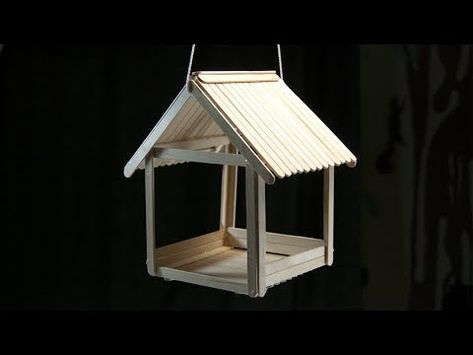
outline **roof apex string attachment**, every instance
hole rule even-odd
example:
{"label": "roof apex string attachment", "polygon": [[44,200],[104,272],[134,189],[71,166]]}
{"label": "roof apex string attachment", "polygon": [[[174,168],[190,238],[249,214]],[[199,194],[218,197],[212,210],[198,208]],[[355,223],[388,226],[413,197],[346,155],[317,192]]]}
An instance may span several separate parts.
{"label": "roof apex string attachment", "polygon": [[186,87],[189,92],[189,84],[191,72],[193,61],[194,54],[195,48],[195,44],[192,44],[191,52],[189,62],[186,79]]}
{"label": "roof apex string attachment", "polygon": [[[187,73],[186,80],[186,87],[188,91],[189,89],[189,84],[192,67],[195,49],[196,44],[192,44],[192,46],[190,56]],[[283,75],[282,59],[281,48],[280,44],[277,44],[278,59],[279,67],[279,71],[281,80],[284,80]]]}
{"label": "roof apex string attachment", "polygon": [[278,56],[279,66],[280,76],[281,80],[284,80],[283,77],[282,59],[281,50],[280,44],[277,44]]}

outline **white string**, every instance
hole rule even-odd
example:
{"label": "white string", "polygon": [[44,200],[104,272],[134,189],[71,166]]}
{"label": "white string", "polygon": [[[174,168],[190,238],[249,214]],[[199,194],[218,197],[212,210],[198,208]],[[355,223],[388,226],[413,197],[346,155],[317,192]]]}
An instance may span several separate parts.
{"label": "white string", "polygon": [[[194,54],[195,48],[195,44],[192,44],[191,52],[189,62],[186,79],[186,87],[188,86],[190,78],[193,61]],[[281,49],[280,44],[277,44],[278,57],[279,67],[280,76],[283,81],[283,75],[282,60]]]}
{"label": "white string", "polygon": [[194,54],[195,48],[195,44],[192,44],[192,47],[190,57],[187,74],[186,81],[186,87],[188,87],[192,67]]}
{"label": "white string", "polygon": [[277,44],[278,56],[279,66],[280,76],[281,80],[283,80],[283,76],[282,61],[281,49],[280,44]]}

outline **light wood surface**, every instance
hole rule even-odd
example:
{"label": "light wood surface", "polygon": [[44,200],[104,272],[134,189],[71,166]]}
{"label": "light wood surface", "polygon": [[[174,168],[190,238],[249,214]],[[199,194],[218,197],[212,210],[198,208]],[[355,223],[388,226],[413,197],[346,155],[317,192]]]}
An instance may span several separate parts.
{"label": "light wood surface", "polygon": [[[235,225],[236,212],[237,192],[238,168],[234,166],[224,165],[222,169],[221,192],[220,219],[220,229],[224,230],[229,227],[234,227]],[[225,153],[232,154],[238,154],[237,150],[234,145],[230,144],[225,147]]]}
{"label": "light wood surface", "polygon": [[277,177],[281,178],[304,172],[326,169],[330,166],[337,166],[344,163],[352,167],[356,162],[356,158],[346,147],[310,109],[287,86],[282,80],[264,82],[255,79],[247,82],[241,82],[237,80],[224,82],[225,75],[218,75],[218,80],[205,82],[198,81],[208,98],[214,101],[234,127],[236,127],[241,136]]}
{"label": "light wood surface", "polygon": [[[291,133],[291,137],[295,140],[296,145],[301,153],[305,154],[306,160],[308,160],[312,171],[334,165],[333,161],[327,155],[317,142],[316,138],[308,132],[303,120],[299,117],[297,112],[292,108],[292,104],[285,95],[280,95],[276,89],[277,85],[267,85],[263,86],[255,85],[259,90],[259,92],[267,98],[275,109],[274,111],[278,118],[279,122],[284,129]],[[289,120],[288,117],[296,117],[300,119]]]}
{"label": "light wood surface", "polygon": [[[293,132],[290,123],[294,121],[289,119],[290,115],[285,114],[281,109],[276,106],[277,102],[272,95],[268,94],[265,83],[262,88],[258,82],[254,84],[244,84],[236,86],[233,90],[238,91],[243,99],[245,99],[254,106],[254,111],[258,112],[258,116],[261,117],[268,127],[272,132],[271,137],[274,143],[278,145],[282,154],[286,157],[287,161],[291,163],[293,168],[291,169],[292,173],[299,173],[311,171],[311,166],[320,170],[322,166],[318,161],[309,159],[306,151],[300,141],[299,137],[302,133],[298,132]],[[262,101],[267,102],[267,105],[261,105]]]}
{"label": "light wood surface", "polygon": [[[246,83],[237,85],[213,85],[225,94],[226,99],[232,102],[239,102],[236,106],[237,110],[241,112],[246,119],[247,124],[247,128],[253,127],[256,139],[261,145],[263,139],[267,144],[260,146],[265,147],[265,151],[272,153],[274,158],[280,158],[277,165],[282,168],[287,167],[292,174],[303,173],[304,167],[300,161],[295,161],[288,149],[284,149],[282,142],[287,145],[291,137],[285,130],[281,128],[277,116],[276,119],[273,110],[269,109],[270,101],[262,102],[262,98],[252,91],[255,87],[256,83],[251,84]],[[306,168],[306,173],[310,170]]]}
{"label": "light wood surface", "polygon": [[192,76],[207,75],[220,75],[224,76],[231,75],[244,75],[249,74],[253,75],[260,74],[264,75],[269,74],[276,74],[276,70],[268,70],[264,71],[196,71],[192,73]]}
{"label": "light wood surface", "polygon": [[[275,233],[266,232],[266,240],[269,249],[271,244],[275,246],[278,245],[282,247],[288,247],[281,252],[283,255],[291,255],[310,249],[319,247],[325,243],[321,239]],[[226,244],[241,248],[246,248],[247,233],[246,229],[236,228],[228,228],[226,235]],[[266,249],[269,251],[277,254],[279,251]]]}
{"label": "light wood surface", "polygon": [[[233,98],[229,98],[220,90],[218,85],[205,85],[207,90],[218,107],[221,107],[223,112],[225,112],[229,120],[233,126],[238,127],[238,131],[241,132],[241,138],[250,141],[252,147],[261,159],[272,166],[274,172],[280,179],[287,174],[292,174],[289,166],[282,160],[276,147],[269,140],[270,132],[267,127],[262,126],[260,118],[253,119],[252,115],[248,115],[244,109],[238,110],[235,106],[236,104]],[[252,151],[250,154],[255,155]]]}
{"label": "light wood surface", "polygon": [[192,247],[187,248],[173,253],[168,253],[160,251],[159,248],[156,251],[156,258],[158,266],[176,267],[175,263],[185,264],[189,262],[181,263],[187,260],[196,256],[202,257],[201,254],[207,254],[215,251],[224,246],[223,238],[219,240],[215,241]]}
{"label": "light wood surface", "polygon": [[300,264],[295,265],[281,271],[272,274],[267,276],[266,278],[267,288],[272,286],[291,279],[302,274],[310,271],[316,269],[325,265],[325,261],[323,256],[315,259],[310,260]]}
{"label": "light wood surface", "polygon": [[169,160],[177,160],[189,162],[196,162],[201,163],[222,165],[245,166],[247,165],[245,158],[240,154],[217,153],[213,152],[196,151],[183,149],[167,148],[154,148],[154,157],[158,159]]}
{"label": "light wood surface", "polygon": [[155,255],[156,242],[155,217],[155,173],[153,165],[153,158],[151,154],[149,154],[145,159],[146,163],[145,178],[145,190],[146,212],[146,240],[147,270],[150,275],[155,276],[156,272]]}
{"label": "light wood surface", "polygon": [[208,275],[204,273],[183,271],[182,270],[164,267],[158,267],[158,276],[162,277],[168,280],[174,280],[198,285],[208,287],[229,291],[241,294],[247,294],[247,286],[246,282],[242,282],[243,277],[239,276],[233,277],[223,276],[225,277],[214,276]]}
{"label": "light wood surface", "polygon": [[210,148],[215,147],[222,145],[228,145],[230,142],[227,136],[216,136],[214,137],[208,137],[196,139],[184,140],[176,141],[165,143],[157,143],[154,148],[173,148],[180,149],[197,150]]}
{"label": "light wood surface", "polygon": [[176,115],[190,97],[190,93],[184,87],[175,99],[150,133],[126,165],[124,169],[124,175],[127,177],[131,177],[134,172],[145,158],[151,150],[159,138],[172,121]]}
{"label": "light wood surface", "polygon": [[[225,135],[213,118],[209,115],[195,98],[191,95],[188,99],[176,114],[174,118],[157,139],[155,146],[189,149],[202,149],[206,147],[198,147],[205,143],[213,144],[212,140],[217,137],[225,137]],[[181,163],[180,161],[160,160],[155,160],[155,167],[172,165]],[[143,162],[137,167],[143,170],[144,164]],[[176,144],[181,146],[172,146]]]}
{"label": "light wood surface", "polygon": [[324,257],[325,249],[322,242],[320,247],[313,248],[294,255],[288,256],[276,261],[266,265],[266,275],[270,275],[277,272],[290,268],[294,266],[314,259],[320,257]]}
{"label": "light wood surface", "polygon": [[203,235],[188,239],[168,245],[161,247],[156,250],[157,254],[161,257],[172,254],[178,253],[184,251],[203,245],[214,242],[223,240],[225,232],[220,230]]}
{"label": "light wood surface", "polygon": [[[313,111],[273,72],[200,72],[193,75],[189,84],[192,95],[184,88],[159,122],[134,155],[125,168],[125,176],[129,177],[138,168],[144,168],[144,157],[154,145],[164,148],[177,148],[196,149],[208,139],[218,136],[225,136],[234,144],[249,163],[263,178],[267,184],[273,183],[275,176],[282,178],[301,173],[325,169],[331,166],[346,164],[351,167],[356,165],[357,159],[341,141]],[[155,165],[172,165],[183,161],[166,159],[161,161],[155,161]]]}
{"label": "light wood surface", "polygon": [[[183,257],[181,253],[178,258],[171,262],[170,261],[166,262],[166,267],[172,268],[176,268],[197,262],[203,258],[202,255],[205,255],[205,259],[221,253],[231,250],[233,248],[226,246],[219,246],[213,249],[210,249],[204,253],[198,253],[196,252],[187,257]],[[159,260],[158,263],[159,266]]]}
{"label": "light wood surface", "polygon": [[272,169],[276,176],[282,178],[287,175],[288,176],[297,171],[294,167],[290,168],[292,163],[288,159],[284,159],[280,144],[275,146],[276,139],[271,140],[271,131],[265,123],[265,121],[255,114],[249,114],[245,107],[240,107],[242,102],[238,102],[236,98],[226,90],[222,92],[222,86],[212,84],[205,85],[205,89],[216,103],[226,114],[232,125],[238,128],[245,140],[250,144],[252,148]]}
{"label": "light wood surface", "polygon": [[204,92],[197,82],[191,81],[190,84],[191,93],[215,120],[229,138],[231,142],[235,145],[244,157],[248,160],[251,165],[265,181],[268,184],[274,184],[275,178],[273,174],[257,154],[256,156],[248,144],[239,134],[236,127],[234,127],[222,110],[215,102],[215,101]]}
{"label": "light wood surface", "polygon": [[274,72],[212,72],[200,72],[193,75],[197,78],[197,79],[205,83],[231,83],[254,82],[276,82],[280,80],[279,76]]}
{"label": "light wood surface", "polygon": [[[243,283],[246,283],[247,269],[247,252],[244,250],[230,248],[219,253],[202,258],[198,261],[182,266],[178,269],[189,271],[215,276],[228,277],[233,280],[239,280]],[[271,263],[283,258],[283,256],[267,253],[264,259],[266,263]]]}
{"label": "light wood surface", "polygon": [[343,162],[347,163],[351,162],[356,164],[356,158],[340,140],[320,119],[284,82],[280,82],[281,85],[275,87],[281,94],[286,96],[292,103],[295,110],[299,112],[298,118],[301,118],[313,134],[318,137],[320,142],[324,145]]}
{"label": "light wood surface", "polygon": [[213,119],[205,110],[203,106],[191,95],[189,99],[176,116],[172,123],[163,133],[157,142],[158,143],[166,143],[174,141],[204,138],[220,135],[224,135],[222,131]]}
{"label": "light wood surface", "polygon": [[323,212],[323,231],[324,239],[326,246],[326,250],[325,254],[326,258],[326,264],[330,266],[333,264],[334,235],[333,231],[334,225],[334,169],[335,168],[331,167],[324,171],[324,192],[323,197],[324,201]]}
{"label": "light wood surface", "polygon": [[[234,240],[240,242],[244,236],[246,242],[246,229],[230,228],[226,230],[220,230],[165,246],[156,249],[157,275],[168,279],[192,283],[204,286],[228,290],[239,293],[249,294],[248,281],[248,254],[245,241],[245,248],[235,247]],[[281,253],[273,253],[268,250],[260,260],[264,260],[264,275],[259,275],[264,281],[265,289],[263,293],[258,289],[258,295],[263,296],[267,287],[291,278],[310,269],[325,265],[324,255],[325,245],[322,240],[274,233],[268,233],[267,238],[272,240]],[[299,252],[295,253],[293,248],[298,248]],[[272,243],[267,243],[269,249]],[[320,259],[324,263],[319,263]]]}
{"label": "light wood surface", "polygon": [[266,224],[265,201],[265,184],[261,177],[249,166],[245,168],[246,211],[248,271],[248,292],[251,297],[263,297],[266,292],[265,267],[266,243]]}
{"label": "light wood surface", "polygon": [[[157,275],[166,279],[187,282],[209,287],[213,287],[238,293],[248,294],[247,271],[247,254],[246,250],[236,249],[230,246],[223,245],[225,230],[221,230],[204,235],[186,240],[156,249],[157,260],[158,264],[157,271]],[[268,254],[265,257],[266,262],[270,263],[284,257],[282,255]]]}

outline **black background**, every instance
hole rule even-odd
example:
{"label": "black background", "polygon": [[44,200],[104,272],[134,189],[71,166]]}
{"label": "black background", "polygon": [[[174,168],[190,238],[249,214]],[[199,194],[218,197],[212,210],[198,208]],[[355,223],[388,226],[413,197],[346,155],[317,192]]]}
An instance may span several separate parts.
{"label": "black background", "polygon": [[[176,309],[255,310],[362,309],[362,264],[360,257],[360,227],[359,174],[362,158],[356,168],[339,167],[335,174],[336,263],[331,267],[317,270],[270,289],[264,299],[254,299],[222,291],[148,277],[145,264],[144,180],[141,170],[128,180],[123,175],[123,167],[184,84],[190,49],[190,45],[116,44],[86,45],[34,44],[7,44],[0,55],[0,100],[2,164],[1,214],[0,265],[2,284],[0,299],[0,309],[133,310]],[[284,80],[326,123],[356,155],[360,148],[359,85],[359,47],[355,45],[283,45]],[[220,181],[220,167],[188,164],[156,170],[157,204],[157,243],[161,245],[215,230],[218,226]],[[303,235],[321,235],[322,182],[320,172],[283,179],[267,189],[268,230]],[[276,47],[269,45],[197,45],[193,70],[265,70],[278,68]],[[237,226],[244,226],[244,200],[240,197],[237,208]],[[244,196],[244,187],[239,183],[239,197]]]}

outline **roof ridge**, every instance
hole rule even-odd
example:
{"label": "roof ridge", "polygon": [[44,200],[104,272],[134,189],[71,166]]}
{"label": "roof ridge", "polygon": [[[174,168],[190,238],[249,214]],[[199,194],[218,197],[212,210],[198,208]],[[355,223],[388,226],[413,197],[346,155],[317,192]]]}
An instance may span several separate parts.
{"label": "roof ridge", "polygon": [[192,72],[192,75],[197,75],[201,74],[208,75],[206,74],[221,75],[226,75],[228,74],[235,75],[243,74],[241,75],[248,74],[276,74],[276,70],[267,70],[265,71],[198,71]]}
{"label": "roof ridge", "polygon": [[204,72],[194,72],[191,79],[200,81],[206,84],[236,83],[270,82],[276,82],[282,79],[274,71],[208,71]]}

